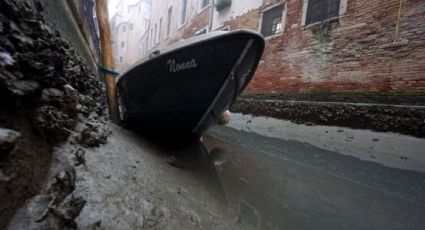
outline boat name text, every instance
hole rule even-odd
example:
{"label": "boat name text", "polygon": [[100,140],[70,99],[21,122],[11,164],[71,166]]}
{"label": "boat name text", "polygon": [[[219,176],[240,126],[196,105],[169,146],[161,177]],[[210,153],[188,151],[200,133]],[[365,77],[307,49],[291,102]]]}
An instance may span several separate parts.
{"label": "boat name text", "polygon": [[180,63],[175,63],[177,62],[173,59],[171,59],[167,61],[167,65],[169,66],[169,71],[173,73],[179,72],[185,70],[192,69],[197,67],[197,64],[195,59],[192,59],[192,60]]}

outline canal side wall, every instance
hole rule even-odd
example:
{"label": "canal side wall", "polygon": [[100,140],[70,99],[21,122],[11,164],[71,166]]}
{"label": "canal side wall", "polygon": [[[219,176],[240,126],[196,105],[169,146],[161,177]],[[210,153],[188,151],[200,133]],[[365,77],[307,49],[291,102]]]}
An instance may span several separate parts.
{"label": "canal side wall", "polygon": [[[100,50],[99,45],[99,37],[97,26],[97,22],[95,18],[89,17],[91,16],[95,17],[94,1],[90,0],[67,0],[61,1],[39,0],[29,0],[28,3],[43,16],[45,23],[51,27],[51,29],[58,31],[71,45],[78,54],[82,56],[92,70],[97,71],[98,67]],[[92,7],[93,11],[90,10]],[[23,0],[18,1],[23,2]]]}
{"label": "canal side wall", "polygon": [[[69,1],[27,0],[1,0],[0,7],[0,97],[0,131],[3,135],[0,138],[1,157],[0,162],[0,229],[7,229],[7,225],[18,209],[25,206],[26,200],[41,193],[43,188],[47,189],[46,181],[48,177],[50,164],[54,159],[51,154],[54,147],[62,145],[71,135],[80,135],[75,127],[83,125],[83,119],[89,116],[94,118],[91,122],[99,124],[100,120],[99,116],[103,116],[106,103],[103,85],[96,72],[97,68],[96,52],[83,31],[89,30],[82,21],[78,20],[79,14],[72,10]],[[33,229],[60,229],[65,227],[38,227]],[[66,186],[56,191],[69,188],[73,182],[68,181]],[[88,3],[82,0],[78,3]],[[79,216],[79,210],[74,217]],[[14,134],[9,137],[8,133]],[[50,178],[55,178],[52,174]]]}
{"label": "canal side wall", "polygon": [[273,117],[278,119],[287,120],[300,124],[305,124],[310,126],[319,125],[346,127],[358,129],[367,129],[382,132],[391,132],[404,134],[424,138],[425,136],[425,106],[421,105],[380,104],[371,103],[333,102],[315,101],[283,100],[269,97],[265,98],[248,96],[239,98],[235,104],[230,108],[232,112],[247,114],[251,114],[257,116]]}

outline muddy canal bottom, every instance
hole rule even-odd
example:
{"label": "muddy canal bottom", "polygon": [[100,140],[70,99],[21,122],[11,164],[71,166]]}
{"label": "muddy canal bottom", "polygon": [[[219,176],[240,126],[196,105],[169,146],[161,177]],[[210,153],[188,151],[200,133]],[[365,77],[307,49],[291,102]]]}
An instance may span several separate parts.
{"label": "muddy canal bottom", "polygon": [[227,206],[239,229],[421,229],[425,224],[425,186],[424,161],[416,160],[415,155],[421,155],[425,144],[424,140],[393,134],[345,129],[337,127],[311,127],[265,118],[256,118],[237,115],[230,127],[215,127],[202,139],[212,166],[210,177],[217,180],[214,184],[220,186],[217,190],[223,194]]}
{"label": "muddy canal bottom", "polygon": [[[425,224],[425,164],[420,157],[425,146],[424,140],[401,135],[344,129],[337,127],[304,126],[266,118],[254,118],[235,114],[229,126],[212,128],[200,141],[184,142],[175,141],[174,145],[149,141],[138,135],[111,124],[112,134],[107,144],[97,148],[86,149],[86,166],[76,166],[77,180],[73,196],[86,198],[87,203],[76,221],[80,229],[94,229],[98,225],[105,229],[301,229],[422,229]],[[73,147],[68,145],[53,152],[52,168],[74,157],[67,153]],[[10,225],[10,229],[31,229],[32,218],[18,213]]]}

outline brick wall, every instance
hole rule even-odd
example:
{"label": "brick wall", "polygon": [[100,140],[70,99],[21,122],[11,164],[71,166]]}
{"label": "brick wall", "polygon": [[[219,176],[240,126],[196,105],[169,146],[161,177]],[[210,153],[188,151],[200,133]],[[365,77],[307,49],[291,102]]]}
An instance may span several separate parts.
{"label": "brick wall", "polygon": [[[287,8],[284,31],[281,35],[267,38],[265,52],[255,77],[247,89],[250,93],[284,93],[305,92],[319,90],[338,92],[425,92],[425,0],[413,0],[403,1],[400,24],[400,32],[398,40],[394,43],[399,1],[393,0],[348,0],[347,11],[337,20],[306,27],[302,25],[303,0],[289,0],[285,2]],[[243,28],[258,30],[261,16],[263,9],[282,1],[264,1],[264,5],[245,14],[224,22],[222,26],[228,26],[232,29]]]}
{"label": "brick wall", "polygon": [[187,22],[187,26],[183,27],[183,36],[181,36],[185,39],[192,37],[194,33],[206,27],[208,28],[210,19],[210,7],[208,7],[208,8],[190,18],[188,24]]}

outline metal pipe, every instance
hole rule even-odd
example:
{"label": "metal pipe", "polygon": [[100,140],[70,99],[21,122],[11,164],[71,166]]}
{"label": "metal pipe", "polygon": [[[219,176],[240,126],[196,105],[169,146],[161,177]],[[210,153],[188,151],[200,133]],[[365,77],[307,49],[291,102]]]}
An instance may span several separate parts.
{"label": "metal pipe", "polygon": [[394,44],[397,42],[399,34],[400,20],[401,16],[401,12],[403,0],[400,0],[399,3],[399,8],[398,12],[397,21],[395,33]]}

